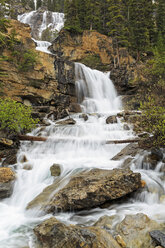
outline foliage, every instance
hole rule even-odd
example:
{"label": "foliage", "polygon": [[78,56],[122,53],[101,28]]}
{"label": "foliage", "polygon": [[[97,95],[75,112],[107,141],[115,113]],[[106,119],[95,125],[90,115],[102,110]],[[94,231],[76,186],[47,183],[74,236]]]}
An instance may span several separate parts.
{"label": "foliage", "polygon": [[37,54],[33,51],[29,49],[23,49],[23,51],[17,51],[16,57],[17,63],[17,67],[19,71],[25,72],[33,68],[36,63],[37,59]]}
{"label": "foliage", "polygon": [[35,127],[35,126],[38,122],[38,118],[34,120],[31,116],[31,108],[23,105],[23,104],[17,102],[11,99],[0,99],[0,129],[7,129],[12,132],[14,131],[15,132],[28,131]]}
{"label": "foliage", "polygon": [[154,97],[154,95],[149,95],[151,96],[147,96],[146,101],[140,104],[140,110],[144,111],[143,112],[143,121],[141,124],[144,130],[153,134],[154,138],[154,145],[157,146],[165,146],[165,107],[158,105]]}

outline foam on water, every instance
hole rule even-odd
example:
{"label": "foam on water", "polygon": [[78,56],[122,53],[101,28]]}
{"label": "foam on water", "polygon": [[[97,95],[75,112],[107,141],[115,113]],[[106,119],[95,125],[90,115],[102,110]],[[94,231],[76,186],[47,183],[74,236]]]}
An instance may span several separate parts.
{"label": "foam on water", "polygon": [[[51,184],[54,179],[50,174],[50,167],[55,163],[61,165],[62,173],[60,177],[61,182],[59,188],[63,187],[69,180],[70,176],[86,168],[95,168],[110,169],[120,167],[122,161],[114,161],[110,159],[119,152],[127,144],[115,145],[107,145],[105,140],[127,139],[133,137],[132,131],[125,131],[122,124],[118,118],[118,123],[106,125],[106,118],[121,111],[121,102],[108,75],[96,70],[92,70],[81,64],[75,64],[77,92],[79,101],[83,110],[89,116],[86,122],[76,114],[71,117],[76,120],[76,124],[72,126],[65,126],[59,125],[50,120],[50,126],[46,126],[44,130],[40,128],[35,129],[31,134],[36,136],[39,135],[50,137],[46,142],[23,142],[17,156],[17,162],[16,167],[17,179],[14,186],[14,190],[11,197],[0,202],[0,248],[21,248],[28,245],[31,248],[35,247],[34,243],[35,241],[32,229],[38,223],[52,215],[43,216],[41,212],[37,209],[26,211],[26,205],[47,186]],[[123,219],[125,215],[141,212],[146,214],[150,217],[159,221],[165,221],[165,215],[164,209],[165,205],[165,201],[162,196],[164,195],[165,183],[161,170],[162,164],[158,164],[155,170],[151,170],[142,166],[142,156],[140,155],[132,162],[131,169],[141,173],[143,178],[147,184],[147,190],[137,194],[136,197],[122,204],[113,204],[110,208],[104,209],[97,208],[89,211],[83,211],[76,213],[58,213],[55,217],[65,223],[80,224],[86,225],[94,223],[100,217],[104,215],[117,215],[114,224]],[[32,170],[24,170],[23,167],[28,164],[32,166]],[[22,157],[26,155],[28,162],[22,163]]]}

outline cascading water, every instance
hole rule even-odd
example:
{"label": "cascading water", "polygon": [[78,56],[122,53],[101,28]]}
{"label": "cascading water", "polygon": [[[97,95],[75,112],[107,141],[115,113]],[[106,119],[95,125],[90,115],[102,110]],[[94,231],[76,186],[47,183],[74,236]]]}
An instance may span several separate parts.
{"label": "cascading water", "polygon": [[[114,87],[108,76],[101,72],[86,67],[80,64],[75,64],[76,76],[76,81],[78,97],[83,110],[88,116],[88,120],[84,121],[78,113],[72,116],[76,120],[76,124],[72,126],[62,126],[50,121],[50,126],[45,127],[45,129],[37,128],[31,134],[52,137],[43,143],[36,142],[32,143],[28,142],[23,142],[17,156],[18,160],[16,166],[17,179],[14,187],[13,196],[0,202],[0,248],[21,248],[28,245],[31,248],[36,248],[32,228],[43,220],[50,217],[50,215],[43,216],[37,209],[26,211],[26,205],[48,185],[52,183],[54,179],[50,174],[50,166],[55,163],[61,165],[62,173],[60,177],[61,183],[59,187],[63,187],[70,178],[70,176],[85,168],[95,168],[110,169],[120,167],[122,161],[114,161],[110,159],[119,152],[125,145],[106,145],[105,140],[124,139],[133,137],[132,131],[124,131],[122,123],[111,124],[107,125],[105,121],[108,115],[113,115],[120,111],[121,105],[119,97],[117,97]],[[165,220],[165,214],[164,210],[165,204],[165,200],[160,200],[161,195],[164,195],[165,183],[161,169],[161,163],[159,163],[155,170],[149,170],[141,167],[141,156],[130,166],[132,170],[140,172],[148,187],[148,191],[137,194],[136,199],[131,199],[126,203],[112,205],[110,209],[97,209],[75,213],[59,213],[54,217],[66,223],[89,225],[94,223],[100,217],[104,215],[117,215],[120,220],[126,215],[141,212],[145,213],[150,217],[159,221]],[[23,168],[28,164],[33,168],[28,171]],[[28,162],[22,163],[22,157],[26,155]]]}
{"label": "cascading water", "polygon": [[27,13],[21,14],[23,15],[18,15],[17,19],[21,22],[25,24],[29,24],[32,30],[32,35],[33,39],[37,45],[36,50],[38,50],[47,53],[51,53],[48,49],[48,48],[51,44],[51,43],[46,41],[42,41],[42,37],[43,31],[48,30],[49,34],[49,39],[51,36],[53,40],[54,39],[58,32],[63,28],[64,24],[64,15],[63,13],[53,12],[49,11],[39,12],[35,10]]}

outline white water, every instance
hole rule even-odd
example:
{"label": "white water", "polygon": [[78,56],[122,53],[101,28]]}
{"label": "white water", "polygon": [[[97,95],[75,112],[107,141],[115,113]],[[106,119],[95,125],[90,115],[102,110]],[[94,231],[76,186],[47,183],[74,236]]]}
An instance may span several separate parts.
{"label": "white water", "polygon": [[[30,11],[32,12],[25,13],[21,15],[18,15],[17,19],[21,22],[25,24],[29,24],[32,30],[32,35],[35,28],[35,36],[39,37],[37,38],[39,39],[33,39],[37,45],[36,48],[36,50],[51,54],[51,53],[48,49],[48,48],[51,44],[50,42],[41,40],[42,36],[42,32],[48,28],[52,34],[52,39],[55,39],[56,36],[59,31],[63,28],[64,24],[64,14],[62,13],[55,12],[45,11],[42,13],[40,13],[36,11]],[[39,19],[42,19],[42,23],[38,24],[34,22],[35,18],[36,20],[38,19],[37,16],[39,16]],[[36,9],[36,5],[35,3],[35,7]],[[54,36],[53,34],[54,32]]]}
{"label": "white water", "polygon": [[[21,15],[18,15],[17,19],[21,22],[25,24],[29,24],[33,31],[34,28],[35,30],[36,25],[38,25],[37,28],[38,35],[41,40],[42,33],[45,29],[49,28],[51,32],[58,32],[63,28],[64,24],[64,14],[62,13],[47,11],[41,12],[43,13],[36,11],[30,11],[32,12],[25,13]],[[37,19],[38,15],[40,20],[41,18],[42,20],[42,22],[38,24],[37,21],[36,22],[35,24],[34,20],[39,20]]]}
{"label": "white water", "polygon": [[51,45],[51,43],[47,41],[44,41],[36,40],[32,38],[33,40],[36,44],[36,50],[41,51],[45,53],[53,54],[48,50],[49,45],[50,47]]}
{"label": "white water", "polygon": [[[120,100],[117,96],[113,85],[108,76],[98,71],[90,69],[80,64],[76,64],[76,81],[79,100],[84,112],[88,114],[89,119],[85,122],[78,114],[72,116],[76,121],[76,125],[72,126],[60,126],[51,121],[51,125],[42,130],[38,128],[31,133],[34,135],[39,135],[53,137],[57,139],[60,138],[59,142],[54,142],[51,139],[46,142],[36,142],[32,143],[28,142],[23,142],[18,154],[17,173],[17,180],[14,187],[14,191],[11,197],[0,202],[0,248],[22,248],[27,245],[31,248],[35,248],[32,228],[38,223],[49,216],[43,216],[37,209],[32,211],[26,211],[27,204],[47,186],[53,182],[53,178],[50,175],[50,166],[55,163],[60,164],[62,169],[61,182],[60,187],[64,186],[69,179],[71,175],[85,168],[95,168],[110,169],[120,167],[122,161],[114,161],[110,159],[121,150],[126,145],[106,145],[104,141],[114,139],[125,139],[133,137],[132,131],[124,131],[122,122],[121,124],[119,119],[117,124],[111,124],[107,125],[105,122],[107,116],[112,115],[120,111],[121,105]],[[134,161],[130,167],[135,171],[139,171],[142,174],[142,178],[147,182],[148,190],[140,194],[137,194],[136,199],[130,199],[129,202],[118,205],[113,205],[108,209],[102,209],[98,208],[90,211],[84,211],[77,213],[58,213],[56,217],[60,220],[66,223],[81,224],[87,225],[92,224],[100,217],[104,215],[116,215],[116,221],[121,220],[125,215],[140,212],[146,213],[150,217],[159,221],[165,221],[165,214],[164,210],[165,204],[164,200],[160,201],[160,197],[164,194],[165,185],[165,181],[161,180],[162,173],[160,172],[161,164],[158,165],[155,171],[142,169],[141,162],[142,159],[140,155],[136,163]],[[23,169],[24,164],[31,164],[33,169],[29,171]],[[21,157],[26,155],[28,162],[21,164]]]}

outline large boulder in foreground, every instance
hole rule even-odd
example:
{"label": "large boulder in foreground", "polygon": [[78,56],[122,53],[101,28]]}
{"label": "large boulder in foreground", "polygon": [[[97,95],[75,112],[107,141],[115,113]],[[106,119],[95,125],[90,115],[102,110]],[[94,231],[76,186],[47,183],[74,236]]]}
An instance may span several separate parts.
{"label": "large boulder in foreground", "polygon": [[5,168],[0,168],[0,199],[2,199],[10,196],[12,192],[13,186],[13,180],[15,179],[15,175],[13,171],[9,168],[7,168],[3,167]]}
{"label": "large boulder in foreground", "polygon": [[53,217],[49,219],[40,224],[36,227],[35,227],[34,231],[39,241],[40,241],[41,247],[48,248],[102,248],[121,248],[121,247],[106,230],[102,229],[98,227],[81,227],[73,225],[66,226],[66,225],[58,221],[56,218]]}
{"label": "large boulder in foreground", "polygon": [[148,218],[148,216],[141,213],[139,213],[135,215],[130,215],[126,216],[124,220],[119,224],[117,225],[116,230],[117,234],[120,235],[123,240],[126,244],[126,247],[129,248],[155,248],[155,244],[152,240],[149,234],[149,232],[155,229],[160,229],[161,227],[161,225],[154,221]]}
{"label": "large boulder in foreground", "polygon": [[[28,205],[28,208],[37,207],[37,202],[42,202],[42,209],[48,212],[63,211],[77,210],[90,209],[99,206],[108,201],[114,200],[122,197],[136,190],[141,187],[141,175],[138,173],[134,173],[128,169],[117,169],[109,170],[91,169],[93,170],[81,172],[76,175],[72,177],[68,184],[63,188],[57,192],[53,194],[53,193],[57,186],[56,184],[52,185],[48,187]],[[44,194],[48,201],[44,200]],[[43,201],[39,201],[40,198]]]}

